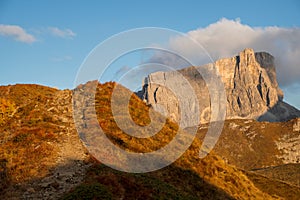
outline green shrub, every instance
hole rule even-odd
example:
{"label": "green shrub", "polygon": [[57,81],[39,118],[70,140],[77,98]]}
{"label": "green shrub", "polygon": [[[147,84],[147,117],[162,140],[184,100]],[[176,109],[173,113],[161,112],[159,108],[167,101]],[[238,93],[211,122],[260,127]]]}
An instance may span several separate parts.
{"label": "green shrub", "polygon": [[103,200],[112,199],[112,194],[107,189],[104,185],[97,183],[93,183],[95,184],[87,184],[81,185],[75,188],[74,191],[72,191],[66,195],[61,199],[65,200]]}

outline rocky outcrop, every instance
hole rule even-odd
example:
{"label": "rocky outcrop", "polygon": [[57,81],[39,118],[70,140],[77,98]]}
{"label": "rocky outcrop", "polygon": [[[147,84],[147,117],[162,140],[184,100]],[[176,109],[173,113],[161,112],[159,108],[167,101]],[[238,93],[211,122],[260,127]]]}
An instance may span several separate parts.
{"label": "rocky outcrop", "polygon": [[[148,75],[145,79],[143,85],[143,91],[138,95],[158,111],[170,117],[179,123],[182,110],[187,110],[191,111],[197,107],[200,112],[200,123],[208,123],[211,115],[211,106],[210,91],[206,83],[197,69],[201,69],[205,68],[210,72],[212,67],[218,72],[224,85],[227,101],[226,110],[226,119],[242,118],[247,119],[257,119],[263,121],[283,121],[300,116],[300,111],[283,102],[283,93],[279,87],[276,78],[276,74],[274,62],[274,57],[268,53],[264,52],[255,53],[252,49],[246,49],[233,58],[226,58],[218,60],[213,65],[209,65],[198,67],[189,67],[178,71],[166,72],[158,72]],[[185,105],[180,107],[177,93],[184,97]],[[192,90],[198,98],[199,107],[195,106],[193,99]],[[187,89],[186,85],[191,86],[193,90]],[[189,123],[188,121],[182,126],[187,127]]]}
{"label": "rocky outcrop", "polygon": [[[187,70],[185,69],[181,70],[180,73],[176,72],[159,72],[149,75],[145,80],[143,88],[143,99],[149,104],[157,111],[177,122],[181,122],[181,126],[185,127],[192,126],[195,120],[199,121],[199,116],[192,115],[191,111],[192,112],[196,112],[198,108],[201,112],[200,118],[206,118],[206,112],[209,112],[209,99],[207,95],[198,95],[201,94],[209,94],[204,81],[198,81],[200,74],[196,69],[192,67]],[[180,121],[184,117],[189,119],[184,121]]]}

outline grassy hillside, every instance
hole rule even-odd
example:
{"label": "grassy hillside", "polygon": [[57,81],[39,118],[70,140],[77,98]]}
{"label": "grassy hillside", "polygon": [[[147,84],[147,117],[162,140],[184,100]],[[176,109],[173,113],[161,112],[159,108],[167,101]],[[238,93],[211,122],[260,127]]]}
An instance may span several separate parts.
{"label": "grassy hillside", "polygon": [[[215,153],[223,158],[228,163],[243,169],[250,170],[260,168],[265,168],[267,167],[281,165],[287,162],[299,162],[300,157],[297,153],[297,147],[300,143],[300,137],[299,132],[294,132],[293,129],[294,120],[286,122],[278,122],[274,123],[266,122],[259,122],[252,120],[233,119],[231,120],[225,120],[224,127],[222,133],[214,149]],[[207,132],[207,125],[203,124],[198,131],[198,135],[201,141]]]}
{"label": "grassy hillside", "polygon": [[[170,166],[154,172],[139,174],[120,172],[105,166],[97,161],[90,155],[89,160],[84,160],[86,153],[78,137],[72,117],[72,91],[66,90],[62,91],[37,85],[17,85],[15,86],[0,87],[1,101],[1,109],[5,111],[5,115],[0,116],[3,122],[0,126],[0,199],[56,199],[60,197],[64,199],[276,199],[286,196],[263,189],[262,185],[272,183],[274,187],[280,183],[256,174],[245,172],[225,162],[214,152],[202,160],[198,156],[201,145],[202,129],[189,148],[179,159]],[[178,129],[178,125],[156,113],[135,95],[131,96],[128,107],[121,107],[130,91],[120,86],[120,90],[116,95],[116,106],[120,105],[119,115],[113,117],[110,101],[113,89],[118,85],[112,83],[99,84],[97,88],[96,103],[97,120],[107,136],[114,144],[127,151],[143,153],[154,151],[167,145],[178,133],[184,131]],[[128,109],[132,119],[142,127],[151,123],[149,112],[154,117],[152,123],[166,122],[161,130],[153,136],[148,138],[137,138],[129,135],[119,128],[114,117],[123,119],[122,112]],[[87,93],[92,83],[88,83],[78,87],[77,90]],[[298,195],[299,188],[293,186],[290,196]],[[225,131],[229,128],[231,122],[226,122]],[[89,136],[97,141],[97,135],[91,134]],[[90,113],[82,113],[88,118]],[[242,134],[237,129],[234,134]],[[121,163],[128,158],[120,158]],[[236,165],[243,164],[243,159]],[[247,122],[236,121],[242,124]],[[108,156],[107,159],[114,159]],[[105,143],[100,145],[105,147]],[[245,146],[247,141],[244,139]],[[83,170],[89,167],[87,171]],[[265,181],[260,184],[261,180]]]}
{"label": "grassy hillside", "polygon": [[[5,182],[17,183],[35,178],[42,177],[47,174],[47,168],[53,165],[54,160],[57,154],[57,150],[51,144],[57,141],[58,135],[53,133],[58,132],[58,126],[60,124],[53,120],[51,115],[45,111],[44,106],[54,94],[57,90],[46,87],[34,85],[14,85],[16,86],[0,87],[1,101],[0,101],[2,109],[7,113],[2,116],[1,119],[3,123],[0,126],[0,151],[1,171],[4,173],[3,178]],[[5,184],[1,186],[6,187]]]}
{"label": "grassy hillside", "polygon": [[[263,193],[257,189],[249,179],[239,170],[232,166],[227,165],[217,156],[211,155],[202,160],[198,156],[201,144],[200,140],[196,138],[190,148],[185,152],[183,156],[170,166],[171,169],[179,169],[180,173],[183,171],[188,171],[196,176],[199,180],[203,180],[202,184],[198,185],[198,187],[205,187],[205,184],[208,183],[224,191],[230,197],[243,199],[252,198],[256,198],[260,199],[271,198],[268,194]],[[145,139],[136,138],[128,135],[118,128],[111,111],[109,100],[111,97],[113,89],[117,85],[114,83],[107,83],[103,85],[99,85],[98,92],[96,96],[96,105],[99,123],[102,128],[110,139],[113,142],[120,147],[129,151],[140,152],[148,152],[153,151],[167,144],[174,136],[178,130],[178,126],[172,122],[168,120],[159,133],[152,137]],[[132,119],[141,125],[147,124],[149,121],[148,113],[149,109],[137,96],[132,95],[128,108],[131,112]],[[173,182],[172,176],[167,179],[179,191],[187,189],[184,184],[182,185],[183,182],[177,182],[177,187]],[[122,96],[131,91],[124,88],[117,93],[121,105]],[[203,198],[203,193],[201,191],[191,193],[197,198]],[[79,88],[82,90],[88,90],[88,85],[85,85]],[[103,184],[100,178],[96,179],[95,183]],[[160,170],[154,173],[158,174],[163,173],[164,170]],[[93,135],[94,139],[96,141],[96,135]],[[156,117],[161,118],[158,113]],[[126,160],[126,158],[122,158],[119,160]],[[137,175],[129,175],[134,177]],[[101,172],[99,176],[101,177]]]}
{"label": "grassy hillside", "polygon": [[291,164],[293,163],[289,164],[288,164],[264,168],[253,170],[253,172],[257,173],[270,178],[280,180],[290,184],[293,185],[300,187],[300,164],[298,163]]}
{"label": "grassy hillside", "polygon": [[292,200],[298,200],[300,196],[300,188],[294,185],[292,185],[286,182],[283,182],[277,179],[271,179],[266,176],[260,175],[256,173],[245,171],[245,173],[247,176],[255,185],[258,188],[262,191],[271,195],[275,195],[285,199]]}

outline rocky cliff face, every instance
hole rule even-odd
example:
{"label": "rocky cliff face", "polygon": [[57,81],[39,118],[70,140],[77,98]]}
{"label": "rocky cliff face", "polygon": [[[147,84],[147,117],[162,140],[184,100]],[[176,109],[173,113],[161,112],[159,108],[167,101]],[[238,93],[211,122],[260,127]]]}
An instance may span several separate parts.
{"label": "rocky cliff face", "polygon": [[[256,53],[251,49],[246,49],[233,58],[227,58],[221,59],[215,62],[213,68],[218,71],[225,88],[227,100],[226,110],[226,119],[232,119],[236,118],[255,119],[263,121],[284,121],[295,117],[300,116],[300,112],[293,107],[283,102],[283,93],[279,87],[276,78],[276,74],[273,56],[265,52]],[[197,67],[190,67],[174,72],[157,72],[149,75],[145,79],[143,87],[143,91],[141,96],[146,102],[154,107],[158,111],[168,115],[175,121],[180,121],[180,112],[184,110],[192,111],[195,107],[190,90],[183,91],[184,86],[188,84],[192,87],[198,99],[201,123],[205,123],[209,121],[211,112],[211,102],[208,89],[206,83],[197,69],[202,68],[210,68],[212,65]],[[176,94],[179,91],[187,102],[184,107],[180,107]],[[189,82],[180,81],[182,76]],[[187,127],[189,123],[187,121],[183,126]]]}

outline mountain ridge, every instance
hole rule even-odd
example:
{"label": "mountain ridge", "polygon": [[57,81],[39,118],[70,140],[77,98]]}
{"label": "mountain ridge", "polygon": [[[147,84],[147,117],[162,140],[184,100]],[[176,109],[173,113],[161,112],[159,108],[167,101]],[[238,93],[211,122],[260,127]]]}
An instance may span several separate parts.
{"label": "mountain ridge", "polygon": [[[20,84],[0,87],[0,198],[7,199],[80,199],[84,198],[97,199],[134,199],[138,197],[149,199],[165,198],[182,199],[298,199],[300,192],[299,184],[296,180],[300,164],[300,158],[297,153],[300,148],[300,118],[288,120],[297,116],[298,109],[293,116],[293,108],[283,102],[283,95],[277,83],[273,57],[266,53],[258,53],[247,49],[237,57],[217,61],[216,65],[226,81],[224,88],[232,94],[228,100],[233,118],[226,119],[222,133],[214,149],[203,159],[199,159],[199,151],[208,128],[208,123],[201,123],[192,144],[177,160],[167,167],[147,174],[124,173],[104,166],[93,153],[105,148],[105,144],[98,144],[97,123],[102,128],[110,142],[124,150],[141,154],[158,150],[173,140],[178,133],[189,132],[188,127],[182,131],[176,122],[176,115],[166,117],[155,111],[155,106],[143,101],[128,89],[114,82],[101,84],[97,81],[90,81],[71,90],[61,90],[34,84]],[[117,119],[124,119],[127,108],[134,123],[143,127],[154,121],[166,121],[157,134],[148,138],[136,138],[118,126]],[[209,98],[201,93],[209,91],[200,75],[195,67],[179,70],[183,75],[189,78],[202,104],[199,108],[208,113],[202,114],[201,119],[209,119]],[[166,89],[158,89],[154,84],[143,87],[148,89],[147,98],[151,97],[150,90],[155,91],[155,103],[165,102],[165,96],[161,96]],[[274,114],[281,113],[286,122],[258,122],[261,112],[267,109],[267,119],[272,119]],[[119,165],[126,164],[128,157],[106,154],[107,161],[118,161]],[[97,117],[92,124],[76,126],[76,119],[88,120],[93,117],[94,109]],[[113,90],[118,89],[114,100],[120,112],[115,115],[111,105]],[[254,114],[249,113],[256,98],[259,105]],[[176,76],[159,72],[157,77],[172,77],[176,82]],[[244,119],[235,119],[235,114],[241,111],[245,115]],[[243,89],[248,87],[256,95],[248,96]],[[126,124],[127,131],[134,128],[132,124]],[[231,64],[232,71],[224,67],[226,63]],[[248,99],[244,107],[238,105]],[[177,107],[176,103],[172,102],[171,106]],[[145,164],[137,162],[136,166]],[[256,119],[248,119],[249,115]],[[240,81],[235,83],[232,78]],[[173,95],[168,100],[174,100]],[[129,102],[125,100],[129,97]]]}
{"label": "mountain ridge", "polygon": [[[143,90],[137,94],[148,104],[154,107],[154,109],[170,117],[176,122],[180,122],[180,110],[191,110],[193,102],[189,100],[181,109],[179,101],[175,96],[178,92],[183,94],[186,98],[190,98],[192,92],[180,90],[181,86],[187,83],[180,82],[180,76],[183,76],[189,83],[194,91],[199,102],[200,118],[200,123],[205,123],[209,122],[211,114],[211,106],[209,92],[219,92],[217,91],[208,91],[212,88],[207,85],[197,68],[206,68],[213,73],[217,72],[220,76],[223,83],[226,95],[226,119],[256,119],[260,121],[269,121],[273,122],[280,121],[286,121],[300,116],[299,110],[283,101],[283,92],[279,87],[276,78],[276,73],[274,61],[274,57],[268,53],[264,52],[256,52],[252,49],[245,49],[236,56],[229,58],[223,58],[217,61],[212,65],[208,65],[197,67],[190,67],[179,70],[176,73],[172,72],[156,72],[148,75],[145,79],[143,85]],[[161,106],[165,107],[167,112],[161,109]],[[177,88],[177,90],[171,91],[170,88]],[[190,121],[189,116],[185,120]]]}

